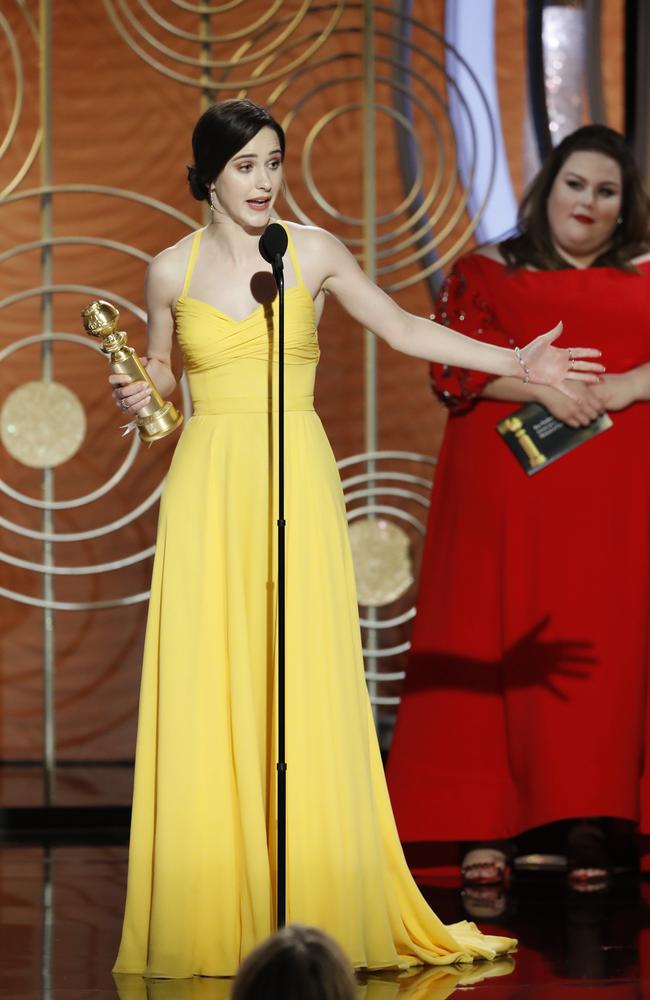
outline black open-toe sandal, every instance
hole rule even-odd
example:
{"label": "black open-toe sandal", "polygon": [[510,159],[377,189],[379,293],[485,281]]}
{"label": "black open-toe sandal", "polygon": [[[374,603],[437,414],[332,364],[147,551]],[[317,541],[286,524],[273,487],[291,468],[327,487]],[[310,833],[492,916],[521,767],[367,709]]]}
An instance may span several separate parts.
{"label": "black open-toe sandal", "polygon": [[611,870],[606,833],[602,826],[597,821],[585,820],[572,825],[567,836],[568,879],[570,887],[577,892],[588,892],[601,891],[607,887]]}
{"label": "black open-toe sandal", "polygon": [[507,877],[509,868],[505,852],[495,848],[486,846],[471,849],[464,856],[461,865],[461,875],[464,886],[485,886],[502,884]]}

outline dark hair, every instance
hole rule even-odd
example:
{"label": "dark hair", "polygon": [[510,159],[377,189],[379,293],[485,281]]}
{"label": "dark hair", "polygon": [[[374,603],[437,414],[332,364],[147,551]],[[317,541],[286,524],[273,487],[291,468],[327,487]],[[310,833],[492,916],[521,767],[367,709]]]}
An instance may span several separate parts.
{"label": "dark hair", "polygon": [[293,924],[284,928],[256,948],[243,963],[234,981],[231,1000],[356,1000],[357,991],[352,968],[339,946],[321,930],[299,924]]}
{"label": "dark hair", "polygon": [[582,127],[565,137],[549,154],[524,196],[518,211],[517,234],[502,241],[498,246],[508,266],[512,269],[529,265],[542,270],[563,269],[571,266],[554,247],[548,219],[547,204],[550,191],[559,172],[572,153],[579,151],[598,152],[615,161],[621,169],[622,189],[621,222],[616,226],[611,243],[591,266],[614,267],[629,271],[636,270],[630,262],[634,257],[647,251],[650,246],[650,202],[643,188],[640,175],[631,150],[623,136],[606,126],[596,124]]}
{"label": "dark hair", "polygon": [[266,109],[246,99],[229,99],[213,105],[206,110],[197,121],[192,134],[192,148],[195,162],[187,167],[190,189],[195,199],[209,201],[209,186],[221,172],[228,161],[254,137],[264,127],[271,127],[278,136],[282,159],[285,153],[285,135],[281,126]]}

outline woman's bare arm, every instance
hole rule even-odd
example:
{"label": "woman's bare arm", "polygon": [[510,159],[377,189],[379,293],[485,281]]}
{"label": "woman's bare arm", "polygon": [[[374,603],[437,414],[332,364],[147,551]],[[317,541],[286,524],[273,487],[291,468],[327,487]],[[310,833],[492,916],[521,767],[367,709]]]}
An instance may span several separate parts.
{"label": "woman's bare arm", "polygon": [[[322,230],[311,230],[310,258],[317,260],[322,273],[322,288],[333,295],[356,321],[383,339],[393,348],[409,355],[427,360],[519,379],[523,377],[524,371],[512,350],[480,342],[426,319],[412,315],[401,308],[365,275],[350,252],[332,235]],[[566,378],[590,382],[598,381],[595,373],[604,370],[600,364],[579,360],[573,361],[573,370],[569,370],[568,351],[551,348],[552,341],[561,333],[561,325],[531,342],[521,352],[533,382],[556,385],[563,392],[562,384]],[[599,356],[600,352],[590,349],[574,348],[571,355],[575,359]]]}

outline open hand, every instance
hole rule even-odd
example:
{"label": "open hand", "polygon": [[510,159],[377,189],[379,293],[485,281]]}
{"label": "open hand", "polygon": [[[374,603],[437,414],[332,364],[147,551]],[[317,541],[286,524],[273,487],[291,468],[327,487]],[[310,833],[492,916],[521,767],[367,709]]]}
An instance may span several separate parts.
{"label": "open hand", "polygon": [[[112,374],[108,380],[113,388],[112,395],[118,408],[124,413],[130,415],[135,415],[151,400],[151,388],[148,383],[138,381],[134,383],[129,376],[121,374]],[[141,363],[146,367],[148,363],[148,358],[140,358]]]}
{"label": "open hand", "polygon": [[598,363],[581,360],[587,358],[596,358],[601,356],[600,350],[589,348],[570,348],[560,349],[553,346],[553,342],[559,337],[562,331],[561,321],[551,330],[539,336],[520,350],[520,356],[529,373],[530,383],[552,386],[566,395],[571,395],[572,390],[565,385],[566,381],[580,381],[594,384],[599,382],[599,375],[605,371],[604,365]]}

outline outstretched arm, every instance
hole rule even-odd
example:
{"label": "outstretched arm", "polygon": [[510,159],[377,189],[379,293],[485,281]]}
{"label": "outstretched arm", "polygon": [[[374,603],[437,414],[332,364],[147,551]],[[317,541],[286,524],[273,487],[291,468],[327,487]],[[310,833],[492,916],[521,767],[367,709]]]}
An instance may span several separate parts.
{"label": "outstretched arm", "polygon": [[554,385],[562,391],[566,391],[562,384],[567,378],[596,383],[603,365],[581,359],[599,357],[600,351],[584,348],[558,349],[551,346],[561,332],[561,322],[552,330],[538,337],[520,351],[520,361],[512,350],[480,342],[431,321],[406,312],[369,280],[352,255],[334,236],[319,230],[313,237],[321,244],[317,249],[325,272],[322,283],[324,290],[332,294],[355,320],[390,344],[393,348],[422,359],[503,376],[525,379],[533,383]]}

